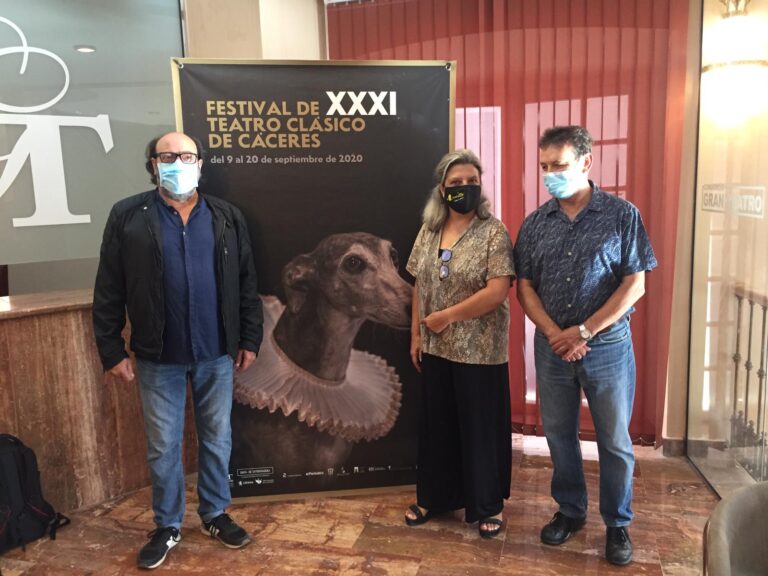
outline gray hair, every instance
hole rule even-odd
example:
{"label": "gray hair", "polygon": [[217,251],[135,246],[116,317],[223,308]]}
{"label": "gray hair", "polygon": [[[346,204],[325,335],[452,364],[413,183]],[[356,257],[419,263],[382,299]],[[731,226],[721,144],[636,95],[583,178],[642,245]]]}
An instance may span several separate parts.
{"label": "gray hair", "polygon": [[[448,172],[453,166],[462,165],[473,165],[482,177],[483,170],[479,159],[470,149],[459,149],[444,155],[437,165],[434,172],[435,184],[431,191],[423,212],[422,220],[429,230],[436,232],[442,228],[448,216],[448,208],[439,188],[444,184]],[[478,218],[485,219],[491,217],[490,202],[486,196],[482,195],[476,211]]]}

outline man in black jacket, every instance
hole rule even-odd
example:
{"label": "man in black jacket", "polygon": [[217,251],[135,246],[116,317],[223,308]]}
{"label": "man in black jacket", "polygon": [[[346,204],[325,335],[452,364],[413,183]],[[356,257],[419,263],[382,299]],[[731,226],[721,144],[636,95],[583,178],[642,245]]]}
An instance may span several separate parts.
{"label": "man in black jacket", "polygon": [[131,324],[131,349],[135,353],[148,447],[148,459],[151,472],[156,529],[138,555],[138,566],[147,570],[161,565],[167,554],[181,539],[180,529],[185,506],[184,478],[181,457],[187,382],[191,383],[199,444],[198,494],[202,531],[231,548],[240,548],[250,542],[250,536],[224,512],[230,501],[228,470],[231,448],[230,412],[232,404],[233,372],[246,370],[256,358],[262,339],[262,309],[248,232],[241,211],[223,200],[198,193],[197,186],[203,162],[201,144],[186,135],[172,132],[148,143],[146,167],[158,188],[118,201],[111,210],[104,232],[93,302],[94,334],[105,371],[127,383],[135,378],[122,335],[127,311]]}

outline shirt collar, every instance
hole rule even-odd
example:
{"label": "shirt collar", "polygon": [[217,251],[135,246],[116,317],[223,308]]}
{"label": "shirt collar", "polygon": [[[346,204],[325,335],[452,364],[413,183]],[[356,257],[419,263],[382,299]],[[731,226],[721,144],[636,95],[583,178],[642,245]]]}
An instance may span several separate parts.
{"label": "shirt collar", "polygon": [[587,206],[587,209],[593,211],[602,211],[603,206],[605,199],[605,194],[593,181],[589,180],[589,183],[592,189],[592,196]]}
{"label": "shirt collar", "polygon": [[555,198],[551,198],[543,207],[547,215],[559,211],[559,204]]}

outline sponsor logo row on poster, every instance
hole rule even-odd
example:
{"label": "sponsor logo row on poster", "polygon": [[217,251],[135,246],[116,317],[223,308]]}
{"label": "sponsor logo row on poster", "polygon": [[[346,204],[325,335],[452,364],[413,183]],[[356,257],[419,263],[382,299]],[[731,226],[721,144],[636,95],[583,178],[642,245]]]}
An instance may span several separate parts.
{"label": "sponsor logo row on poster", "polygon": [[[280,477],[284,479],[319,476],[345,476],[368,473],[402,471],[415,469],[415,466],[371,465],[367,466],[353,466],[349,467],[341,466],[337,468],[331,467],[324,470],[316,470],[299,473],[281,473]],[[273,484],[275,472],[273,467],[254,467],[250,468],[238,468],[234,474],[229,474],[229,485],[246,486]]]}

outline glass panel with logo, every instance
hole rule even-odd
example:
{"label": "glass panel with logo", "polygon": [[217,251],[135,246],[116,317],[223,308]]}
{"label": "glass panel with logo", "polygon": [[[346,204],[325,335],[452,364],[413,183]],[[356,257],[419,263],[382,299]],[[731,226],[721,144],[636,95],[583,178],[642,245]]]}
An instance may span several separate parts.
{"label": "glass panel with logo", "polygon": [[692,461],[721,495],[745,484],[768,479],[768,451],[766,447],[766,364],[768,357],[768,218],[766,211],[768,150],[764,143],[768,134],[768,47],[768,4],[730,2],[704,1],[704,17],[693,277],[687,449]]}
{"label": "glass panel with logo", "polygon": [[111,206],[116,200],[153,187],[144,168],[144,148],[149,140],[175,126],[169,58],[182,55],[179,0],[37,0],[33,2],[3,2],[0,6],[0,195],[0,265],[97,258],[102,232]]}

